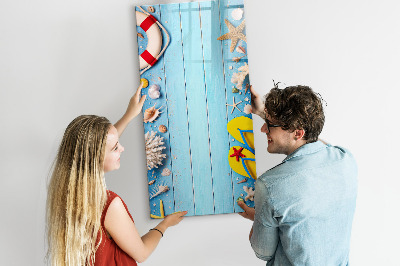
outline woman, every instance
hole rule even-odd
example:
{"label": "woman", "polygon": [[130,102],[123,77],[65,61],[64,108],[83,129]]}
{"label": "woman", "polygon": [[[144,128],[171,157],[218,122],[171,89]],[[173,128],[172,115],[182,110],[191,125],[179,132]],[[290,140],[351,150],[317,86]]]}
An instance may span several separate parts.
{"label": "woman", "polygon": [[141,85],[130,101],[126,112],[123,116],[114,126],[105,118],[92,115],[85,115],[77,117],[68,125],[59,148],[48,190],[47,207],[47,229],[49,249],[48,255],[52,265],[137,265],[135,261],[142,262],[147,259],[158,244],[166,229],[179,223],[187,212],[176,213],[168,216],[154,228],[141,237],[137,231],[132,218],[125,204],[119,196],[112,192],[107,190],[104,178],[104,173],[118,169],[120,165],[120,156],[124,149],[118,140],[120,136],[130,121],[140,113],[146,96],[140,98],[141,90]]}

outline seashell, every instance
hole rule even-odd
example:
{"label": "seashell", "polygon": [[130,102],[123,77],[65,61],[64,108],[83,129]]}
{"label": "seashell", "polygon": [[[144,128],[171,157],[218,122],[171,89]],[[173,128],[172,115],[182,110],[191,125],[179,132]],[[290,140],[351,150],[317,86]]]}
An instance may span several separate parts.
{"label": "seashell", "polygon": [[160,86],[156,84],[154,84],[150,86],[149,91],[151,90],[156,91],[160,91]]}
{"label": "seashell", "polygon": [[238,46],[236,49],[237,52],[241,53],[246,54],[246,49],[242,46]]}
{"label": "seashell", "polygon": [[142,86],[142,88],[147,88],[149,83],[147,79],[143,78],[141,78],[141,81],[140,79]]}
{"label": "seashell", "polygon": [[235,20],[239,20],[242,19],[244,11],[242,10],[244,9],[238,8],[236,9],[234,9],[231,14],[233,19]]}
{"label": "seashell", "polygon": [[163,133],[167,132],[167,127],[164,125],[160,125],[158,129],[159,129],[159,132]]}
{"label": "seashell", "polygon": [[237,184],[244,183],[247,181],[247,178],[244,178],[244,179],[238,182],[237,183]]}
{"label": "seashell", "polygon": [[171,173],[170,169],[166,168],[164,168],[161,174],[163,176],[169,176]]}
{"label": "seashell", "polygon": [[240,61],[241,58],[239,57],[234,57],[233,56],[232,61],[236,62],[236,63]]}
{"label": "seashell", "polygon": [[162,108],[161,107],[158,109],[155,108],[155,104],[154,106],[149,108],[145,110],[144,115],[144,123],[151,122],[151,123],[155,121],[160,113],[162,112],[158,111]]}
{"label": "seashell", "polygon": [[150,98],[153,99],[158,99],[160,96],[160,91],[156,90],[149,90],[149,91],[148,93]]}
{"label": "seashell", "polygon": [[153,190],[153,191],[150,195],[150,199],[151,199],[159,195],[168,191],[169,191],[169,187],[164,185],[159,185],[157,189]]}
{"label": "seashell", "polygon": [[251,105],[247,104],[244,106],[244,113],[249,114],[252,112],[252,108]]}
{"label": "seashell", "polygon": [[150,170],[154,168],[158,168],[158,165],[162,165],[162,161],[167,155],[162,153],[162,150],[167,148],[166,147],[162,145],[164,144],[163,139],[164,138],[157,135],[156,136],[156,132],[152,131],[151,132],[147,132],[145,135],[146,157],[147,161],[147,166],[148,170]]}
{"label": "seashell", "polygon": [[243,186],[243,189],[247,194],[246,198],[245,196],[245,201],[250,200],[250,201],[254,201],[254,196],[255,192],[253,188],[251,187]]}
{"label": "seashell", "polygon": [[147,11],[151,13],[155,12],[155,10],[153,6],[148,6],[147,9]]}

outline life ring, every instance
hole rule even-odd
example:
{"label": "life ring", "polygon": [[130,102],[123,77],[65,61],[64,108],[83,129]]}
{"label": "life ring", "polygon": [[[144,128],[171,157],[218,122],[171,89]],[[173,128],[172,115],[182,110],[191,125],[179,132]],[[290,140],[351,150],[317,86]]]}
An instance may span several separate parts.
{"label": "life ring", "polygon": [[136,18],[137,26],[139,26],[145,31],[147,36],[148,42],[147,46],[145,50],[139,57],[140,70],[141,70],[149,66],[153,66],[157,61],[161,50],[162,44],[162,36],[159,28],[157,24],[157,20],[154,16],[150,15],[145,15],[147,14],[137,11],[136,12]]}

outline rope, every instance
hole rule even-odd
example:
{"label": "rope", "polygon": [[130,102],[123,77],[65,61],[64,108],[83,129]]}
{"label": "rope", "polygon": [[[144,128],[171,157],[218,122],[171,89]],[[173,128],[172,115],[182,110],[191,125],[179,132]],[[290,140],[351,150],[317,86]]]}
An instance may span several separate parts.
{"label": "rope", "polygon": [[[161,24],[158,20],[156,22],[159,27],[166,33],[167,38],[167,42],[166,44],[157,57],[155,57],[157,61],[160,58],[165,51],[168,46],[170,42],[170,37],[167,31]],[[137,7],[145,14],[149,16],[152,15],[147,12],[140,6]],[[150,63],[146,68],[141,71],[140,74],[141,75],[148,70],[151,66]]]}

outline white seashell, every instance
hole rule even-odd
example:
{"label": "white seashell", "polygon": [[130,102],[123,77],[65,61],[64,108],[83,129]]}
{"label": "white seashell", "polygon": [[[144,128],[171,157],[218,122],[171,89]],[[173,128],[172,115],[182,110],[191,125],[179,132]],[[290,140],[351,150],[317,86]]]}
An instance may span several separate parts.
{"label": "white seashell", "polygon": [[160,91],[160,86],[156,84],[151,85],[149,88],[149,92],[151,90],[155,90]]}
{"label": "white seashell", "polygon": [[160,91],[156,90],[149,90],[149,91],[148,93],[150,98],[153,99],[158,99],[160,96]]}
{"label": "white seashell", "polygon": [[163,176],[169,176],[171,173],[170,169],[166,168],[164,168],[161,174]]}
{"label": "white seashell", "polygon": [[236,9],[234,9],[231,14],[233,19],[235,20],[239,20],[242,19],[244,11],[242,10],[244,9],[238,8]]}
{"label": "white seashell", "polygon": [[247,104],[244,106],[244,111],[246,114],[250,114],[252,112],[252,108],[251,105]]}

